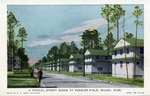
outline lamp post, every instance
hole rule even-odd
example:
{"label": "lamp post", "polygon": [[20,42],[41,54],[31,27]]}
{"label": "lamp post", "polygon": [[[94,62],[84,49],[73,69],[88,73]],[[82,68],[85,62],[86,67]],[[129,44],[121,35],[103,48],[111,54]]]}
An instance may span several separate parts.
{"label": "lamp post", "polygon": [[58,67],[59,65],[59,74],[60,72],[60,49],[58,49],[58,56],[59,60],[58,58],[59,62],[57,63],[59,63]]}
{"label": "lamp post", "polygon": [[84,55],[85,49],[85,32],[83,32],[84,43],[83,46],[83,77],[85,77],[85,53]]}
{"label": "lamp post", "polygon": [[83,54],[82,52],[83,58],[83,77],[85,77],[85,53],[84,55],[85,49],[85,32],[83,32],[83,35],[79,35],[80,37],[83,36]]}

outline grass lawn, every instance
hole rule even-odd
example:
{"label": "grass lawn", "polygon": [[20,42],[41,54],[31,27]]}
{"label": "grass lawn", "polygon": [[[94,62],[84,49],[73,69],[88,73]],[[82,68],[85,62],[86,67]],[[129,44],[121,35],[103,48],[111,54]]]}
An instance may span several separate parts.
{"label": "grass lawn", "polygon": [[34,88],[39,87],[39,85],[35,78],[34,77],[30,77],[30,73],[28,69],[24,69],[24,70],[21,71],[23,72],[18,71],[10,72],[8,72],[8,77],[7,75],[8,79],[7,81],[8,87],[9,88]]}
{"label": "grass lawn", "polygon": [[[139,87],[144,87],[144,79],[142,78],[138,78],[134,80],[134,79],[121,78],[115,77],[110,76],[112,75],[108,76],[107,74],[87,74],[86,73],[85,78],[89,78],[98,80],[102,80],[108,82],[113,82],[126,84],[133,85]],[[83,77],[83,73],[79,72],[74,72],[60,71],[60,74],[64,74],[74,76],[78,76]],[[56,71],[46,70],[46,71],[54,73],[57,73],[58,75],[58,71]]]}

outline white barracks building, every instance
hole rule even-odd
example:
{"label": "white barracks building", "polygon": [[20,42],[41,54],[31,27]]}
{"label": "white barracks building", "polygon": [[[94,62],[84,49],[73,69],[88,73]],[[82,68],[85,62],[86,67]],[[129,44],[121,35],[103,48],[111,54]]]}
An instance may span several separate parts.
{"label": "white barracks building", "polygon": [[[135,51],[135,38],[131,38],[133,39],[127,39],[125,42],[124,39],[120,39],[119,41],[114,48],[112,52],[112,76],[119,77],[127,78],[127,73],[129,78],[133,78],[134,77],[134,72],[136,72],[136,75],[135,75],[137,78],[142,77],[143,77],[144,71],[144,49],[143,44],[144,46],[144,40],[142,39],[137,39],[137,43],[136,52]],[[134,71],[135,57],[136,54],[136,71]],[[125,48],[123,47],[126,46]]]}

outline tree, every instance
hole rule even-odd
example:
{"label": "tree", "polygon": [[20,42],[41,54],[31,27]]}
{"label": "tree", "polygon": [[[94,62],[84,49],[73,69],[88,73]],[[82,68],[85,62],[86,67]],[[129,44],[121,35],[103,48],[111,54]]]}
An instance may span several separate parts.
{"label": "tree", "polygon": [[82,36],[82,40],[80,44],[81,44],[82,47],[85,41],[85,49],[93,49],[91,48],[97,49],[102,47],[101,44],[102,46],[101,42],[102,44],[100,34],[97,30],[93,29],[88,29],[90,30],[85,30],[84,34],[80,35]]}
{"label": "tree", "polygon": [[71,51],[69,47],[70,46],[66,44],[68,43],[64,42],[62,43],[61,43],[59,47],[59,52],[60,50],[59,55],[63,58],[69,58],[70,54],[70,50]]}
{"label": "tree", "polygon": [[115,23],[114,24],[114,27],[118,28],[117,29],[117,42],[119,39],[119,20],[121,17],[122,16],[126,15],[125,14],[125,10],[123,10],[120,4],[115,4],[113,7],[112,11],[113,15],[111,17],[111,22]]}
{"label": "tree", "polygon": [[14,43],[15,39],[14,41],[15,37],[15,34],[14,29],[18,26],[19,22],[16,18],[14,14],[11,12],[10,11],[8,15],[7,16],[7,30],[8,38],[7,42],[8,50],[7,52],[8,56],[8,68],[9,66],[12,67],[7,69],[12,71],[13,70],[14,58],[14,50],[15,44]]}
{"label": "tree", "polygon": [[73,54],[78,53],[78,48],[76,44],[75,45],[74,41],[72,41],[70,47],[70,54]]}
{"label": "tree", "polygon": [[46,59],[45,55],[42,59],[42,67],[44,70],[44,65],[47,61],[47,57]]}
{"label": "tree", "polygon": [[17,55],[15,56],[20,58],[21,65],[21,69],[24,68],[28,68],[28,62],[29,58],[28,57],[25,53],[25,48],[20,47],[20,49],[19,47],[16,54]]}
{"label": "tree", "polygon": [[23,42],[26,41],[27,35],[26,31],[24,27],[22,27],[21,29],[20,27],[17,37],[21,38],[20,39],[22,49],[23,47]]}
{"label": "tree", "polygon": [[126,33],[124,28],[125,24],[125,17],[123,21],[123,27],[122,25],[124,37],[124,49],[125,57],[126,69],[127,79],[128,77],[128,68],[127,59],[126,52],[127,54],[126,49],[127,51],[125,43],[127,35],[129,39],[129,34],[127,32]]}
{"label": "tree", "polygon": [[[134,50],[136,54],[137,39],[138,25],[142,25],[142,21],[139,21],[139,19],[142,14],[143,13],[141,8],[139,6],[135,6],[135,10],[134,10],[133,14],[135,17],[135,21],[134,21],[136,26],[135,29],[136,27],[135,32],[135,38],[136,36],[135,43],[135,49]],[[136,77],[136,55],[133,57],[135,57],[134,60],[134,80]]]}
{"label": "tree", "polygon": [[55,71],[56,69],[58,57],[58,47],[57,46],[53,46],[49,51],[49,56],[52,58],[52,62],[53,60],[55,64],[53,66],[55,67]]}
{"label": "tree", "polygon": [[[107,23],[107,33],[108,37],[107,50],[108,50],[107,53],[108,57],[109,55],[110,47],[109,49],[110,45],[110,40],[109,42],[110,38],[109,37],[110,31],[112,28],[110,26],[110,22],[111,18],[110,18],[112,14],[112,7],[108,4],[106,4],[104,8],[103,6],[101,9],[101,12],[102,10],[101,15],[106,19]],[[108,61],[108,77],[109,75],[109,59]]]}
{"label": "tree", "polygon": [[[104,45],[107,50],[109,46],[109,48],[111,51],[115,46],[116,41],[113,37],[113,34],[111,33],[108,34],[110,35],[107,35],[104,41]],[[109,45],[108,44],[109,41]]]}
{"label": "tree", "polygon": [[132,37],[135,36],[131,33],[125,32],[125,38],[128,39],[134,38]]}
{"label": "tree", "polygon": [[[26,31],[24,27],[22,27],[21,29],[20,27],[17,37],[21,38],[20,39],[21,44],[21,48],[23,48],[23,44],[25,40],[26,42],[27,35]],[[21,70],[23,65],[22,63],[24,62],[22,62],[23,58],[19,58],[21,59]],[[21,57],[23,57],[22,55]]]}

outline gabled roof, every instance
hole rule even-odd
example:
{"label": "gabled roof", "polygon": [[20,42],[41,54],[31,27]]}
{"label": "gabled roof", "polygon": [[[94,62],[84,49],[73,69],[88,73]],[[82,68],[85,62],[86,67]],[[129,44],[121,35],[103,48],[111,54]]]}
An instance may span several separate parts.
{"label": "gabled roof", "polygon": [[70,60],[67,58],[60,58],[60,61],[63,62],[68,62]]}
{"label": "gabled roof", "polygon": [[81,54],[70,54],[74,57],[72,58],[81,59],[83,58],[83,55]]}
{"label": "gabled roof", "polygon": [[[135,45],[135,42],[136,38],[129,38],[131,39],[126,39],[125,41],[129,43],[130,43],[130,45],[126,45],[126,46],[130,46],[134,47]],[[137,38],[137,45],[136,46],[142,47],[143,45],[144,47],[144,39],[141,39]],[[115,48],[115,46],[113,50],[115,49],[119,49],[125,47],[123,46],[119,47]],[[124,40],[124,38],[122,38],[116,43],[116,46],[120,41],[122,39]]]}
{"label": "gabled roof", "polygon": [[[127,39],[125,40],[131,44],[131,46],[135,46],[135,39],[137,38],[130,38],[132,39]],[[137,46],[144,46],[144,40],[142,39],[137,39]]]}
{"label": "gabled roof", "polygon": [[[89,56],[99,55],[100,56],[107,56],[108,55],[107,50],[94,49],[88,49],[89,53],[90,52]],[[86,56],[87,56],[87,55],[86,54]]]}

